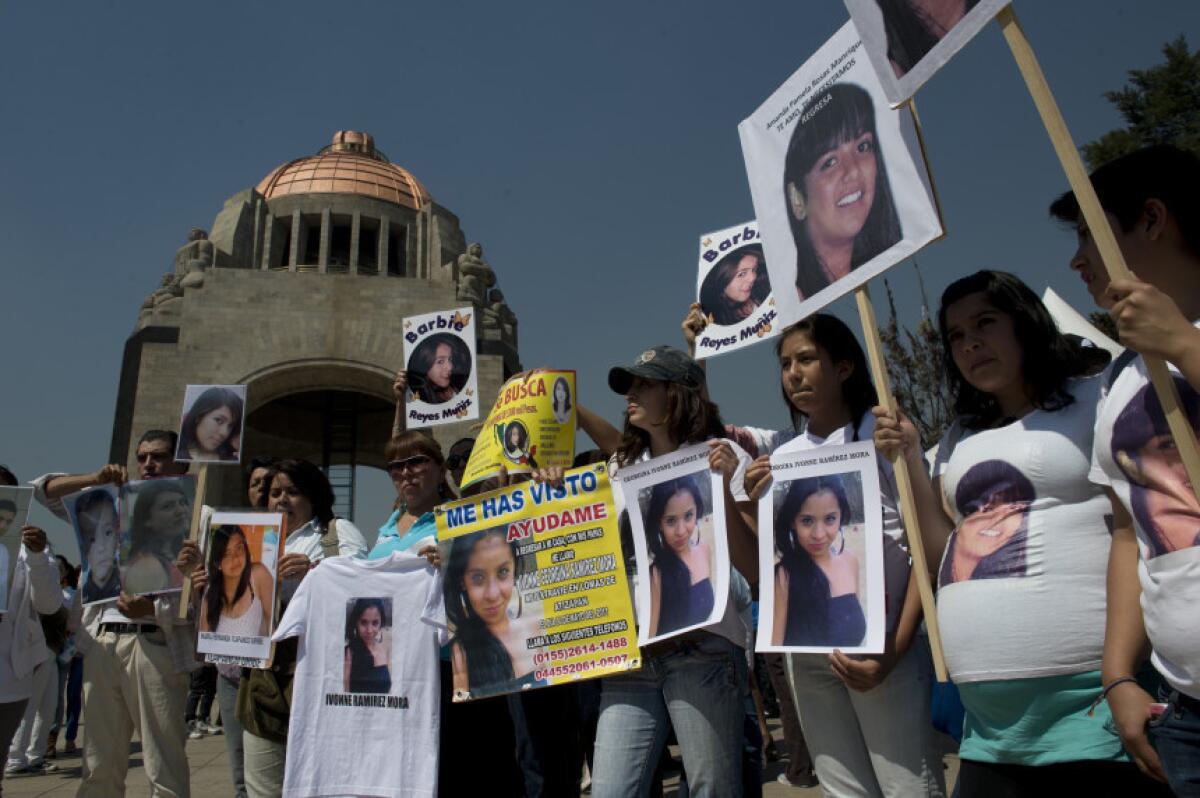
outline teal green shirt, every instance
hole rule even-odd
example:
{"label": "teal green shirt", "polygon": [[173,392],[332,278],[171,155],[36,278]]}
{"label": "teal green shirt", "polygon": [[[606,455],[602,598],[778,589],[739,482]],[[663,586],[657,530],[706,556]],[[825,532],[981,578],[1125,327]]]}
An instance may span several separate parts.
{"label": "teal green shirt", "polygon": [[396,509],[380,529],[376,543],[366,558],[373,560],[386,558],[394,552],[402,552],[415,553],[409,550],[423,538],[436,537],[436,523],[433,513],[426,513],[419,517],[407,533],[401,537],[397,532],[397,523],[401,513]]}
{"label": "teal green shirt", "polygon": [[1041,678],[975,682],[957,685],[966,713],[960,756],[963,760],[1033,766],[1083,760],[1129,761],[1117,734],[1107,702],[1101,702],[1090,717],[1087,712],[1103,689],[1100,671]]}

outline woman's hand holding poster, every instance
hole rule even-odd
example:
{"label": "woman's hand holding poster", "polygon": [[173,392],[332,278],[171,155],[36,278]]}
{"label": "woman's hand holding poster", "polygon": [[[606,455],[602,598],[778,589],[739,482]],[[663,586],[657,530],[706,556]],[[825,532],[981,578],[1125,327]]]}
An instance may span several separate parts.
{"label": "woman's hand holding poster", "polygon": [[807,652],[882,653],[885,645],[882,509],[874,444],[870,441],[771,456],[771,486],[759,501],[760,616],[755,650],[762,652]]}
{"label": "woman's hand holding poster", "polygon": [[276,569],[280,551],[280,533],[283,528],[283,514],[254,512],[214,512],[203,540],[205,588],[199,599],[197,652],[204,655],[207,662],[266,668],[272,656],[271,634],[276,620]]}
{"label": "woman's hand holding poster", "polygon": [[633,630],[634,624],[606,465],[598,464],[566,472],[559,488],[547,483],[528,482],[438,507],[435,512],[443,578],[446,619],[449,626],[455,702],[612,674],[640,666],[640,660]]}
{"label": "woman's hand holding poster", "polygon": [[503,385],[476,441],[463,475],[464,487],[499,474],[501,466],[511,474],[529,473],[536,469],[553,467],[570,468],[574,458],[575,426],[575,371],[535,370],[528,373],[515,376]]}
{"label": "woman's hand holding poster", "polygon": [[862,51],[862,42],[853,24],[848,22],[739,127],[753,200],[779,315],[778,325],[785,326],[810,315],[910,255],[942,234],[942,227],[911,111],[891,109],[876,75]]}
{"label": "woman's hand holding poster", "polygon": [[645,645],[720,621],[723,615],[729,590],[730,565],[725,528],[724,488],[722,475],[709,469],[709,448],[706,443],[682,448],[670,454],[621,469],[620,480],[631,525],[639,577],[636,592],[640,645]]}
{"label": "woman's hand holding poster", "polygon": [[695,355],[697,359],[742,348],[778,334],[779,326],[774,323],[777,314],[756,221],[735,226],[701,236],[697,290],[697,300],[708,325],[696,337]]}
{"label": "woman's hand holding poster", "polygon": [[403,323],[404,347],[408,393],[405,411],[409,429],[477,419],[479,415],[475,326],[473,306],[404,318]]}

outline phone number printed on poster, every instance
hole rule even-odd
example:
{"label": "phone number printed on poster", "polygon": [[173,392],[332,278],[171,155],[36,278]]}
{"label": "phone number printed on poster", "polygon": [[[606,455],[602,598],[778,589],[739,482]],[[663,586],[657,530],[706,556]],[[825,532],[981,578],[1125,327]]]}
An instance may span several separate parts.
{"label": "phone number printed on poster", "polygon": [[607,675],[641,666],[634,620],[606,466],[597,464],[566,472],[562,487],[528,482],[439,507],[436,512],[450,640],[455,702]]}

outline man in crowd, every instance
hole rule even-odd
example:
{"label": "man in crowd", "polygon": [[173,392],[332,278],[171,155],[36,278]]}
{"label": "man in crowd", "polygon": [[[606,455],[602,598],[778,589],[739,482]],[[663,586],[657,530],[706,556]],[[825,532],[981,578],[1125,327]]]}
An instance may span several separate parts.
{"label": "man in crowd", "polygon": [[[114,601],[82,608],[78,592],[72,610],[72,627],[84,659],[83,710],[87,720],[83,761],[83,780],[77,794],[83,798],[115,798],[123,795],[132,734],[136,730],[141,741],[146,773],[154,796],[185,798],[189,795],[189,769],[185,751],[186,729],[184,719],[190,671],[198,667],[194,654],[194,630],[190,621],[179,620],[179,594],[150,597],[121,596]],[[35,497],[57,516],[69,521],[62,498],[96,485],[124,483],[128,476],[125,467],[111,463],[90,474],[72,475],[52,473],[35,480]],[[143,480],[186,473],[187,465],[174,463],[177,433],[152,429],[141,436],[136,449],[138,477]]]}

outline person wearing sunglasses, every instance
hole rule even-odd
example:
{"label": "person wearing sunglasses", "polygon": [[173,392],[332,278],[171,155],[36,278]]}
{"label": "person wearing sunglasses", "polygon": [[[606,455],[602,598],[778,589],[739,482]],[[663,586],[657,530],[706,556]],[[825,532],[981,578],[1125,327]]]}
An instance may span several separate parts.
{"label": "person wearing sunglasses", "polygon": [[392,438],[385,449],[388,472],[397,492],[397,508],[380,529],[376,544],[368,555],[368,559],[383,559],[395,552],[419,553],[436,544],[436,526],[432,510],[437,504],[454,499],[456,495],[447,482],[447,463],[437,441],[417,431],[409,431]]}

